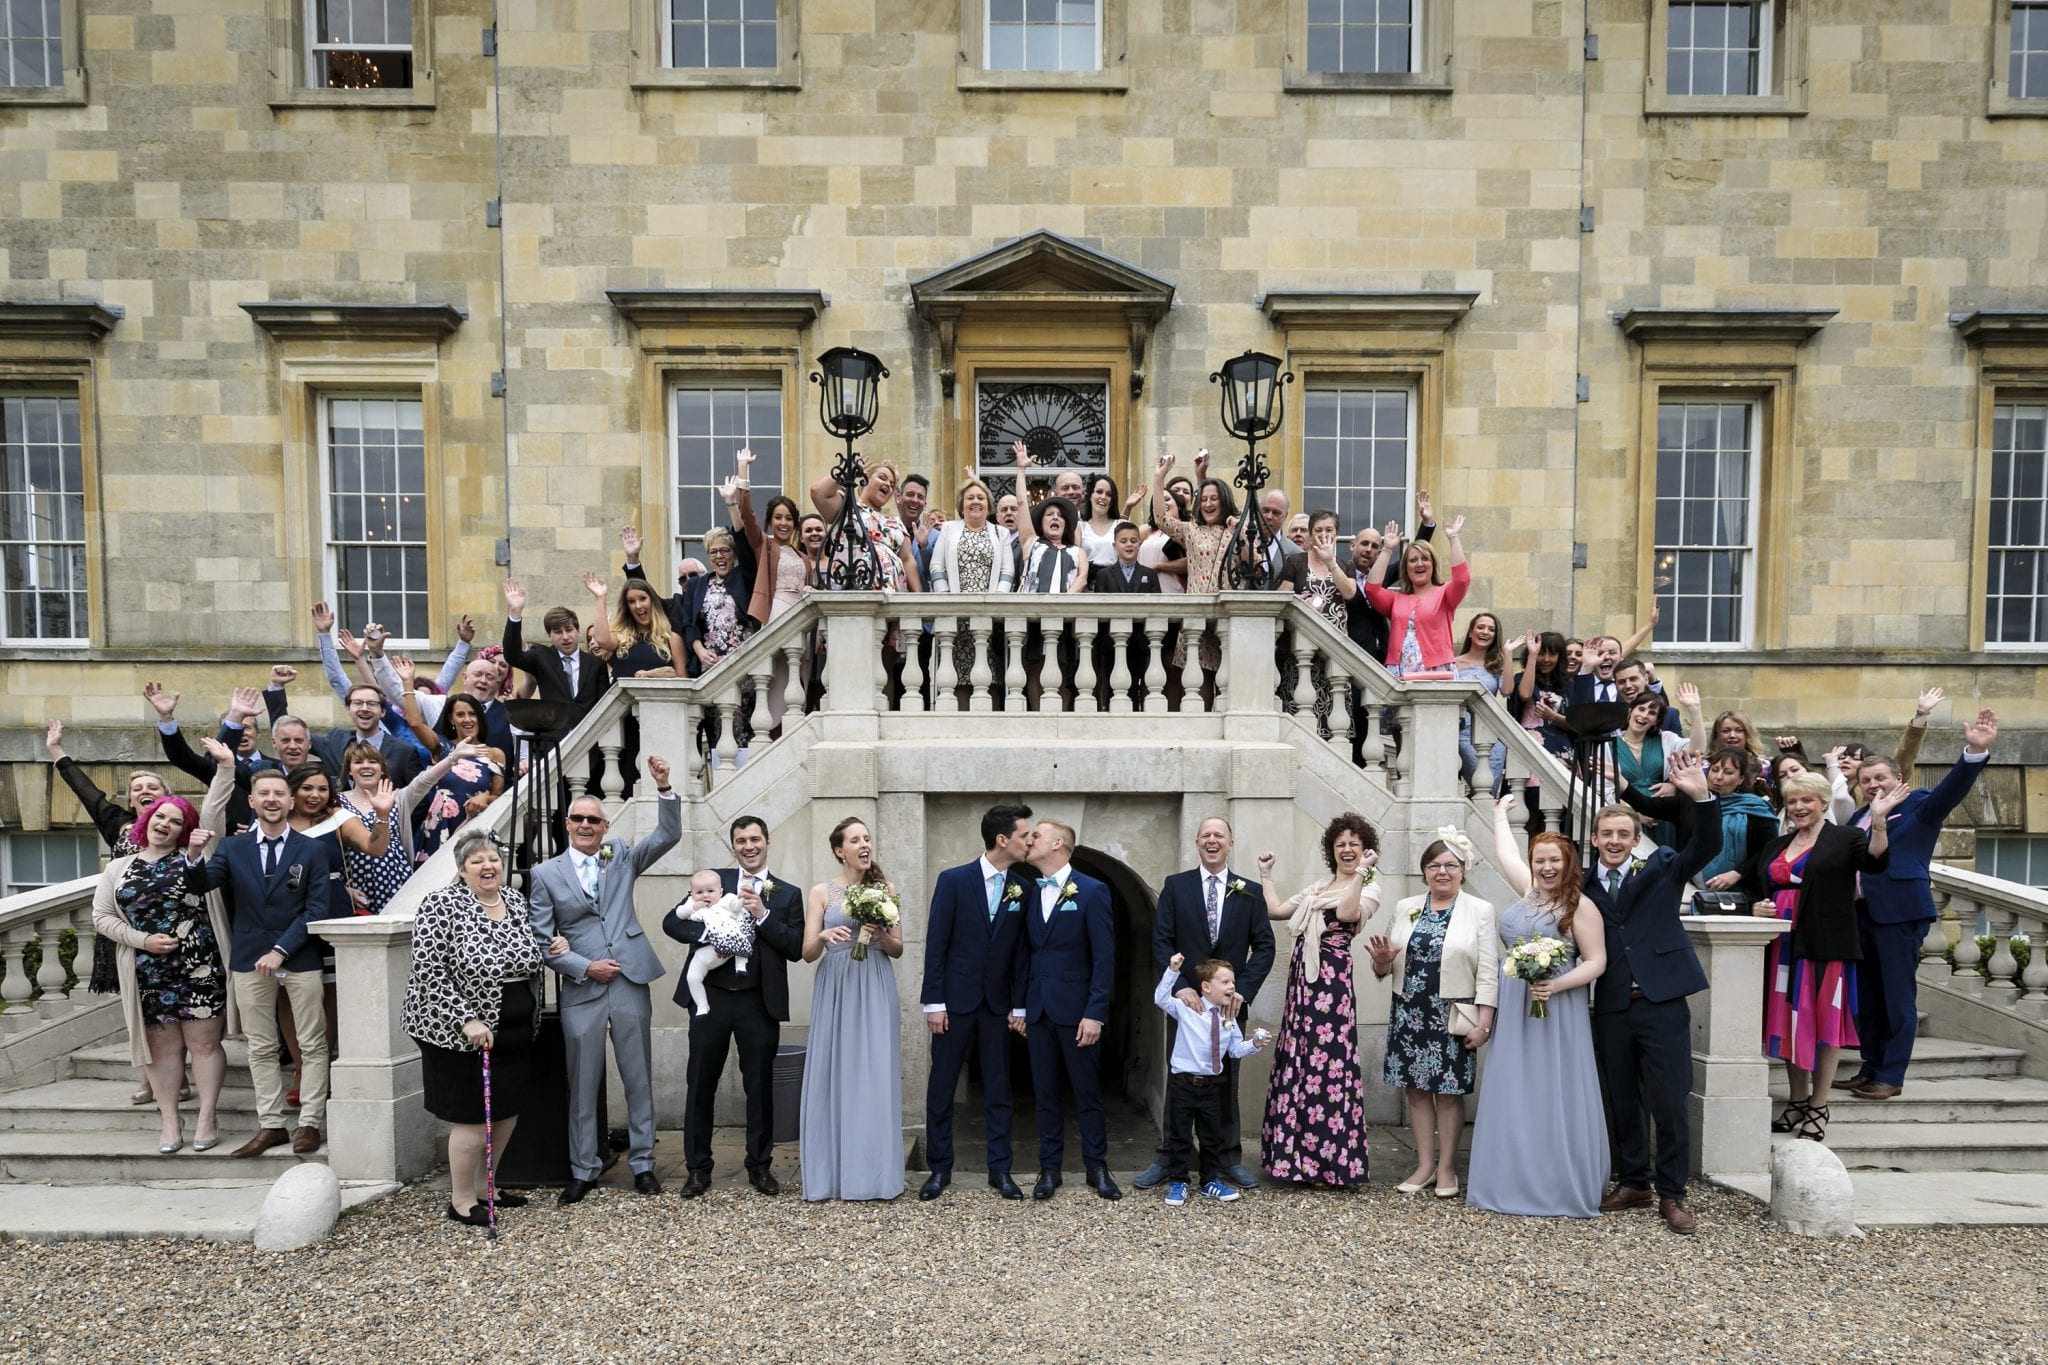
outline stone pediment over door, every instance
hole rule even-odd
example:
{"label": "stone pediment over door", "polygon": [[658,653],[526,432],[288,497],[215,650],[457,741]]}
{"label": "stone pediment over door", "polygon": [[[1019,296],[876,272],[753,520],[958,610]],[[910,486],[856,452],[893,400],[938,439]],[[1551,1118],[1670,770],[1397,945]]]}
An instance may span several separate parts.
{"label": "stone pediment over door", "polygon": [[954,355],[959,326],[966,320],[1053,315],[1117,320],[1127,333],[1131,363],[1129,384],[1133,398],[1143,391],[1146,352],[1154,328],[1171,306],[1176,287],[1128,263],[1050,231],[1040,230],[939,270],[911,283],[912,298],[917,312],[935,331],[939,354],[939,370],[944,394],[952,396],[957,378]]}

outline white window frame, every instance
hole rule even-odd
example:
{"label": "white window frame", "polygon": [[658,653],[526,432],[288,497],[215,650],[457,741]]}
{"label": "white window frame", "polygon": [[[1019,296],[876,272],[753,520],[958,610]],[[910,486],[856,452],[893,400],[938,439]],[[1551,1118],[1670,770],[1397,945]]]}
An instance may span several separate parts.
{"label": "white window frame", "polygon": [[1752,94],[1675,94],[1668,88],[1672,7],[1684,0],[1649,0],[1648,45],[1644,54],[1644,113],[1649,116],[1709,117],[1802,116],[1807,113],[1808,87],[1805,46],[1810,0],[1747,0],[1759,4],[1759,18],[1763,26],[1758,61],[1759,90]]}
{"label": "white window frame", "polygon": [[[707,6],[712,0],[696,0],[700,8],[706,8],[706,18],[699,20],[678,20],[675,11],[678,0],[654,0],[658,10],[657,22],[660,33],[659,65],[665,70],[683,72],[772,74],[778,69],[781,49],[787,40],[782,28],[784,20],[778,0],[768,0],[769,7],[775,11],[768,23],[772,30],[770,53],[772,60],[765,64],[745,65],[745,29],[764,21],[745,19],[745,6],[750,0],[742,0],[742,19],[718,22],[738,22],[742,29],[742,63],[736,66],[717,66],[709,64],[708,39],[709,18]],[[692,23],[706,29],[706,63],[685,65],[675,62],[675,41],[678,25]]]}
{"label": "white window frame", "polygon": [[[1759,39],[1756,90],[1737,92],[1724,90],[1714,95],[1666,90],[1673,98],[1692,99],[1750,99],[1769,95],[1774,90],[1773,69],[1776,28],[1776,0],[1670,0],[1671,10],[1683,6],[1689,9],[1697,3],[1723,6],[1737,4],[1754,5],[1757,11]],[[1667,27],[1664,49],[1661,55],[1664,70],[1668,73],[1672,47]],[[1724,54],[1724,74],[1726,53],[1737,50],[1724,46],[1714,50]],[[1692,53],[1707,50],[1689,46],[1685,50]]]}
{"label": "white window frame", "polygon": [[[1344,486],[1341,482],[1329,485],[1309,483],[1309,441],[1336,440],[1340,449],[1344,438],[1341,433],[1336,438],[1312,437],[1307,432],[1307,410],[1311,394],[1328,391],[1368,393],[1399,392],[1405,395],[1405,443],[1404,484],[1393,518],[1408,526],[1413,511],[1418,461],[1418,411],[1421,400],[1419,385],[1413,381],[1381,380],[1368,373],[1341,376],[1312,375],[1304,382],[1300,398],[1302,433],[1299,512],[1310,513],[1324,505],[1339,512],[1339,535],[1350,538],[1365,527],[1345,524],[1336,494]],[[1314,490],[1329,488],[1331,497],[1321,501]],[[1385,523],[1375,519],[1370,523],[1375,530]]]}
{"label": "white window frame", "polygon": [[[45,92],[65,86],[69,49],[66,30],[65,0],[38,0],[43,18],[55,17],[55,28],[23,38],[13,34],[13,6],[0,6],[0,88],[31,92]],[[14,46],[16,42],[44,44],[55,49],[55,65],[46,69],[44,80],[31,84],[13,82]]]}
{"label": "white window frame", "polygon": [[[39,888],[65,883],[38,879],[24,882],[17,880],[17,869],[24,841],[35,841],[40,850],[44,841],[57,838],[66,838],[83,847],[80,876],[95,876],[101,869],[97,832],[89,828],[73,827],[59,827],[41,831],[12,830],[0,837],[0,896],[11,896]],[[41,852],[39,870],[47,870],[47,852]]]}
{"label": "white window frame", "polygon": [[[1741,620],[1738,638],[1733,641],[1682,640],[1675,637],[1678,614],[1676,593],[1672,593],[1672,605],[1659,625],[1655,643],[1672,649],[1729,652],[1753,648],[1761,554],[1758,549],[1764,425],[1768,415],[1764,398],[1751,394],[1691,393],[1667,390],[1658,395],[1656,412],[1660,422],[1664,406],[1740,406],[1748,409],[1748,467],[1746,471],[1745,534],[1741,547]],[[1660,560],[1665,553],[1724,552],[1738,547],[1707,545],[1666,545],[1656,537],[1656,522],[1658,469],[1653,465],[1651,472],[1651,508],[1650,531],[1653,566],[1661,572]],[[1653,461],[1662,462],[1662,450],[1653,433],[1651,452]],[[1653,581],[1653,601],[1664,597]],[[1664,635],[1666,621],[1674,635]]]}
{"label": "white window frame", "polygon": [[[1315,28],[1304,19],[1305,40],[1303,68],[1316,75],[1339,76],[1413,76],[1422,72],[1425,52],[1424,33],[1428,17],[1424,11],[1433,0],[1410,0],[1408,67],[1400,72],[1370,71],[1356,71],[1341,67],[1334,70],[1319,70],[1308,65],[1306,58],[1308,42],[1313,39]],[[1386,0],[1376,0],[1375,13],[1378,5]],[[1376,22],[1372,27],[1376,29],[1383,26]],[[1377,44],[1375,44],[1375,62],[1377,59]]]}
{"label": "white window frame", "polygon": [[[2039,0],[1996,0],[1993,9],[1993,62],[1987,113],[1991,116],[2048,116],[2048,56],[2036,57],[2026,64],[2027,69],[2040,71],[2039,88],[2032,94],[2026,93],[2012,81],[2012,64],[2015,57],[2014,30],[2021,11],[2030,10],[2035,14],[2034,26],[2048,24],[2048,7]],[[2037,48],[2022,49],[2027,54],[2042,52]]]}
{"label": "white window frame", "polygon": [[[2034,638],[2018,641],[1992,640],[1992,605],[1995,600],[2002,602],[2013,595],[2002,592],[1993,595],[1991,588],[1991,569],[1996,556],[2006,551],[2026,548],[1992,544],[1987,523],[1986,544],[1985,596],[1981,604],[1984,615],[1984,647],[1987,652],[2038,652],[2048,647],[2048,629],[2044,629]],[[1992,430],[1991,463],[1986,467],[1987,515],[1996,517],[1999,496],[1995,480],[1995,469],[2000,450],[1996,442],[1997,414],[2002,409],[2044,409],[2044,417],[2048,417],[2048,395],[2020,392],[1994,394],[1992,406]],[[2033,549],[2038,556],[2048,556],[2048,505],[2044,505],[2040,544]],[[2035,594],[2034,614],[2037,625],[2048,612],[2040,594]],[[2043,479],[2048,481],[2048,457],[2044,457]]]}
{"label": "white window frame", "polygon": [[[684,490],[708,489],[714,501],[723,478],[737,471],[731,455],[756,439],[750,420],[747,432],[738,439],[711,434],[712,452],[707,483],[683,482],[679,403],[683,392],[718,391],[774,394],[779,448],[776,478],[772,484],[762,476],[750,480],[750,497],[757,516],[765,522],[768,500],[785,491],[791,475],[792,434],[784,429],[786,396],[782,376],[774,373],[753,374],[741,371],[730,374],[672,373],[665,388],[665,447],[671,544],[675,547],[676,564],[693,555],[701,559],[704,534],[714,526],[724,525],[722,517],[692,533],[684,526]],[[721,442],[730,445],[721,468]]]}
{"label": "white window frame", "polygon": [[[334,540],[333,464],[330,443],[330,406],[337,402],[383,402],[412,403],[420,408],[422,499],[422,537],[421,541],[345,542],[348,546],[367,544],[374,548],[404,549],[416,546],[421,550],[427,579],[417,589],[424,599],[422,610],[426,632],[431,632],[434,615],[434,597],[432,583],[433,531],[435,481],[424,394],[417,390],[362,390],[338,389],[319,393],[315,413],[319,487],[319,529],[322,552],[324,597],[334,608],[339,626],[358,631],[364,623],[342,619],[340,557],[343,545]],[[423,648],[431,644],[430,634],[404,635],[393,632],[387,644],[405,648]],[[412,592],[410,585],[401,591]]]}
{"label": "white window frame", "polygon": [[[1060,75],[1093,74],[1104,70],[1104,0],[1088,0],[1092,8],[1092,65],[1084,67],[1069,67],[1063,64],[1050,67],[1036,67],[1028,64],[1028,42],[1024,45],[1027,64],[1015,67],[995,67],[991,62],[995,21],[992,11],[997,0],[978,0],[981,5],[984,40],[982,59],[983,68],[991,73],[1008,75],[1021,74]],[[1057,15],[1057,8],[1074,0],[1053,0],[1056,15],[1053,26],[1058,42],[1055,47],[1063,54],[1065,49],[1064,36],[1069,29],[1079,26],[1065,24]],[[1028,19],[1017,25],[1027,36],[1033,26]],[[1017,0],[1018,4],[1028,6],[1033,0]]]}
{"label": "white window frame", "polygon": [[[20,544],[74,547],[87,566],[87,583],[82,592],[77,617],[78,634],[63,636],[24,635],[17,632],[4,598],[0,596],[0,644],[12,648],[76,648],[90,644],[91,616],[91,566],[88,524],[92,513],[86,495],[91,477],[87,460],[84,406],[77,392],[40,389],[0,388],[0,403],[19,401],[45,401],[70,402],[76,410],[79,433],[78,449],[80,516],[79,537],[75,540],[0,540],[0,545],[11,546]],[[0,490],[4,490],[4,471],[0,471]]]}

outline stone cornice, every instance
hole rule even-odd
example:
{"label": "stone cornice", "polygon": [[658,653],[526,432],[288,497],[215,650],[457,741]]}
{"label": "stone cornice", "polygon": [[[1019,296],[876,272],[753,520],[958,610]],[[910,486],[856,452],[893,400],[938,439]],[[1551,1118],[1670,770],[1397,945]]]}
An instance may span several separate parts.
{"label": "stone cornice", "polygon": [[1837,315],[1838,309],[1755,308],[1695,309],[1665,308],[1638,308],[1614,315],[1614,320],[1627,338],[1640,342],[1663,341],[1706,342],[1774,342],[1800,345],[1812,337]]}
{"label": "stone cornice", "polygon": [[1949,324],[1966,343],[1976,346],[1996,341],[2035,345],[2048,345],[2048,310],[2006,309],[1983,309],[1965,313],[1949,314]]}
{"label": "stone cornice", "polygon": [[124,310],[117,306],[88,301],[0,301],[0,339],[52,339],[97,342],[124,316]]}
{"label": "stone cornice", "polygon": [[830,303],[822,291],[790,289],[610,289],[605,292],[615,310],[636,327],[684,327],[739,323],[801,331],[813,323]]}
{"label": "stone cornice", "polygon": [[1446,332],[1471,310],[1480,295],[1473,291],[1289,291],[1267,293],[1260,302],[1261,312],[1280,329],[1404,330]]}
{"label": "stone cornice", "polygon": [[439,340],[453,333],[468,316],[467,310],[447,304],[387,304],[297,300],[245,302],[240,305],[265,332],[278,340]]}

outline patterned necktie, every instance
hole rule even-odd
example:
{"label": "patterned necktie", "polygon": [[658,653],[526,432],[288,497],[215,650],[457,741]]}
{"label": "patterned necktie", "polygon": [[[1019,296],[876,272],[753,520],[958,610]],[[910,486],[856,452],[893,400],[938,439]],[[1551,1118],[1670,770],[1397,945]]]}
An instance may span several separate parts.
{"label": "patterned necktie", "polygon": [[1610,896],[1618,894],[1622,879],[1622,872],[1617,868],[1608,868],[1606,874],[1606,888]]}
{"label": "patterned necktie", "polygon": [[1205,896],[1206,914],[1209,933],[1213,945],[1220,933],[1220,897],[1219,886],[1220,878],[1215,874],[1205,874],[1206,891]]}
{"label": "patterned necktie", "polygon": [[1220,1011],[1212,1007],[1209,1012],[1211,1028],[1210,1033],[1211,1050],[1210,1055],[1210,1075],[1220,1074],[1222,1068],[1221,1031],[1222,1020]]}
{"label": "patterned necktie", "polygon": [[999,872],[989,875],[987,890],[987,911],[988,919],[991,924],[995,921],[1003,878],[1003,874]]}

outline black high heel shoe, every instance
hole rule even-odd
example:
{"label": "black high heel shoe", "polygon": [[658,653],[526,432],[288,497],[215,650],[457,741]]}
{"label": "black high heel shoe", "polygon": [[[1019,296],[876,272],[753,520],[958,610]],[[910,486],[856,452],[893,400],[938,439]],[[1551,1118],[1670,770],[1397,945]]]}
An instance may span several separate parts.
{"label": "black high heel shoe", "polygon": [[1824,1144],[1826,1129],[1829,1119],[1829,1110],[1827,1105],[1808,1105],[1805,1121],[1800,1124],[1797,1135],[1801,1138]]}
{"label": "black high heel shoe", "polygon": [[1811,1107],[1808,1101],[1793,1100],[1788,1102],[1778,1116],[1771,1122],[1770,1129],[1773,1133],[1790,1134],[1798,1131],[1803,1120],[1811,1114]]}

